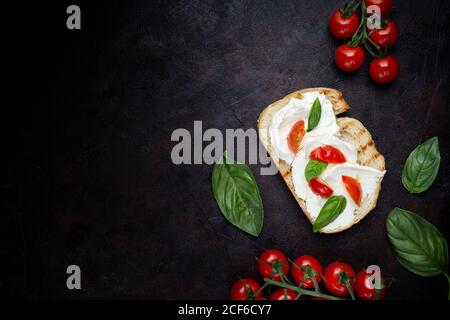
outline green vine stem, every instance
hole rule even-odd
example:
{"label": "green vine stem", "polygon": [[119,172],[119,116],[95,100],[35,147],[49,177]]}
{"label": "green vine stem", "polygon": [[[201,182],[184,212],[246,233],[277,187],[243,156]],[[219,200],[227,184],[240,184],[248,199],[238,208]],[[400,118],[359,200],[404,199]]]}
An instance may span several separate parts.
{"label": "green vine stem", "polygon": [[257,291],[253,293],[253,296],[256,297],[261,293],[262,293],[266,286],[267,288],[268,284],[269,283],[265,283],[262,287],[261,285],[261,288],[257,290]]}
{"label": "green vine stem", "polygon": [[350,17],[360,4],[360,2],[359,1],[355,3],[355,0],[351,0],[342,10],[341,8],[341,15],[346,18]]}
{"label": "green vine stem", "polygon": [[289,289],[299,294],[309,296],[323,298],[329,300],[346,300],[344,299],[333,296],[314,291],[303,289],[296,286],[285,283],[284,283],[267,278],[266,277],[263,281],[271,285],[274,285],[282,288]]}
{"label": "green vine stem", "polygon": [[361,20],[357,30],[347,44],[350,47],[355,47],[363,44],[369,53],[374,57],[378,58],[386,56],[389,51],[389,47],[383,50],[371,39],[367,30],[367,9],[365,1],[361,1],[360,7],[361,11]]}
{"label": "green vine stem", "polygon": [[356,31],[349,42],[346,44],[350,47],[354,47],[358,46],[361,42],[365,41],[365,36],[367,35],[366,28],[366,8],[365,1],[361,1],[361,20],[357,30]]}

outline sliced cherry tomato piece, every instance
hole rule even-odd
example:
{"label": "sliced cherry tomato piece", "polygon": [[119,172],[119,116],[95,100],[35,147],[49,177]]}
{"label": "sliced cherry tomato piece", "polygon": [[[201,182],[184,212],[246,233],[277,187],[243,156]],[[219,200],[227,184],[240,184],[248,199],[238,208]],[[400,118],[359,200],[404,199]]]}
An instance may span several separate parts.
{"label": "sliced cherry tomato piece", "polygon": [[300,144],[305,134],[305,125],[303,120],[300,120],[294,124],[288,136],[288,144],[289,148],[293,153],[297,152],[300,146]]}
{"label": "sliced cherry tomato piece", "polygon": [[324,145],[315,149],[311,152],[310,157],[311,159],[323,162],[334,164],[343,163],[347,161],[343,153],[338,149],[332,146],[328,145]]}
{"label": "sliced cherry tomato piece", "polygon": [[309,187],[311,188],[313,192],[325,198],[326,198],[330,197],[333,193],[334,191],[328,186],[324,183],[320,181],[316,178],[312,178],[308,183]]}
{"label": "sliced cherry tomato piece", "polygon": [[344,184],[347,191],[354,202],[359,206],[360,206],[362,196],[362,192],[360,182],[356,179],[352,177],[342,175],[342,180]]}

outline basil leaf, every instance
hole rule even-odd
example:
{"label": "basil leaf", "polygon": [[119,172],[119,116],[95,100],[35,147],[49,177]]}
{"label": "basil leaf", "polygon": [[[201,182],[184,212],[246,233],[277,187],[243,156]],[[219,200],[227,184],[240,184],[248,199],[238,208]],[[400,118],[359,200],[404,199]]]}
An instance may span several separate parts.
{"label": "basil leaf", "polygon": [[320,120],[322,111],[321,104],[318,98],[317,97],[313,104],[309,115],[308,122],[308,128],[307,130],[308,132],[314,129],[318,124]]}
{"label": "basil leaf", "polygon": [[432,276],[442,273],[448,272],[448,247],[445,239],[435,226],[417,214],[400,208],[395,208],[389,214],[386,221],[387,235],[390,242],[391,246],[395,252],[397,260],[407,269],[416,274],[423,276]]}
{"label": "basil leaf", "polygon": [[312,179],[319,176],[323,171],[327,168],[328,164],[320,161],[314,160],[309,160],[305,168],[305,175],[306,179],[308,182]]}
{"label": "basil leaf", "polygon": [[412,193],[420,193],[426,191],[433,183],[437,175],[441,159],[439,149],[438,137],[433,137],[417,147],[416,149],[411,152],[404,166],[402,174],[402,183],[405,188]]}
{"label": "basil leaf", "polygon": [[249,167],[243,164],[238,163],[228,158],[225,152],[221,160],[215,164],[212,175],[212,187],[215,198],[223,214],[228,221],[240,229],[245,231],[254,236],[258,236],[262,230],[264,217],[262,200],[255,180]]}
{"label": "basil leaf", "polygon": [[319,231],[326,226],[335,220],[345,209],[347,202],[345,196],[331,196],[325,203],[315,221],[313,227],[313,232]]}

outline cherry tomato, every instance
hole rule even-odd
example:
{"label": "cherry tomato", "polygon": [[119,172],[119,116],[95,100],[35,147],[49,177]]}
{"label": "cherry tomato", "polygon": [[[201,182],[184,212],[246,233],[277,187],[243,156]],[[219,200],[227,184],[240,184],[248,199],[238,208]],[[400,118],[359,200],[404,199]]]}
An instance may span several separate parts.
{"label": "cherry tomato", "polygon": [[311,269],[317,273],[315,277],[318,284],[321,283],[322,279],[321,275],[322,273],[322,267],[319,261],[315,257],[307,255],[303,255],[305,256],[301,256],[294,260],[294,264],[292,266],[291,273],[294,280],[298,286],[303,280],[301,287],[309,289],[314,287],[314,284],[311,278],[304,279],[304,271],[307,266],[310,266]]}
{"label": "cherry tomato", "polygon": [[293,153],[297,152],[300,146],[300,144],[305,134],[305,127],[304,122],[305,121],[301,120],[294,124],[288,136],[288,144],[289,148]]}
{"label": "cherry tomato", "polygon": [[352,177],[342,175],[342,180],[347,191],[354,202],[359,206],[361,202],[362,196],[362,192],[360,182],[356,179]]}
{"label": "cherry tomato", "polygon": [[274,280],[280,280],[281,278],[279,272],[275,269],[280,269],[284,275],[287,275],[289,271],[289,264],[287,259],[285,255],[280,251],[275,249],[271,249],[266,251],[261,254],[258,260],[258,268],[261,275],[265,278],[271,278]]}
{"label": "cherry tomato", "polygon": [[382,16],[386,15],[391,9],[393,5],[393,0],[365,0],[366,6],[367,7],[374,5],[378,6],[380,8],[380,12]]}
{"label": "cherry tomato", "polygon": [[270,295],[269,299],[272,300],[296,300],[297,296],[297,293],[289,289],[285,289],[281,288],[276,290]]}
{"label": "cherry tomato", "polygon": [[358,15],[353,11],[350,16],[344,16],[341,10],[336,10],[330,17],[329,25],[331,33],[337,38],[342,39],[346,39],[352,37],[358,28],[360,21]]}
{"label": "cherry tomato", "polygon": [[338,67],[342,70],[346,72],[352,72],[358,70],[363,65],[364,61],[364,57],[365,55],[363,50],[358,46],[354,47],[350,47],[344,43],[336,49],[335,56],[335,61]]}
{"label": "cherry tomato", "polygon": [[260,300],[262,297],[262,291],[260,291],[256,297],[254,295],[261,287],[259,283],[252,279],[242,279],[237,281],[232,285],[231,292],[231,299],[234,300],[253,300],[251,299]]}
{"label": "cherry tomato", "polygon": [[379,83],[385,84],[390,82],[394,80],[398,77],[399,71],[399,64],[396,58],[391,55],[381,58],[377,58],[373,59],[370,65],[369,70],[370,75],[373,80]]}
{"label": "cherry tomato", "polygon": [[324,145],[315,149],[310,153],[310,157],[311,159],[323,162],[334,164],[342,163],[346,162],[346,159],[343,153],[338,149],[332,146],[328,145]]}
{"label": "cherry tomato", "polygon": [[333,189],[332,189],[324,183],[320,181],[316,178],[312,178],[308,183],[309,186],[314,193],[323,197],[326,198],[330,197],[333,193],[334,192]]}
{"label": "cherry tomato", "polygon": [[329,292],[335,296],[344,297],[348,295],[349,291],[344,282],[347,281],[350,286],[354,283],[355,274],[352,268],[348,264],[341,262],[335,262],[328,265],[325,269],[324,273],[325,281],[325,285]]}
{"label": "cherry tomato", "polygon": [[390,20],[388,20],[387,24],[381,29],[376,29],[370,33],[369,37],[381,48],[386,48],[390,46],[392,46],[397,42],[399,33],[397,26],[394,21]]}
{"label": "cherry tomato", "polygon": [[380,300],[384,299],[385,291],[386,290],[383,284],[384,280],[382,276],[380,276],[380,281],[383,288],[377,291],[373,285],[366,270],[362,270],[357,274],[354,286],[355,292],[359,299],[366,300],[373,300],[377,299]]}

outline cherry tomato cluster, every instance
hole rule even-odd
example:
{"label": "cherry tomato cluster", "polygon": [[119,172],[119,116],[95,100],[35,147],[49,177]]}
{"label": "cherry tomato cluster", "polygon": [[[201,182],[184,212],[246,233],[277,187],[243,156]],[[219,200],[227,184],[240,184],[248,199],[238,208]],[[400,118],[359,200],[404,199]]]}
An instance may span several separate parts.
{"label": "cherry tomato cluster", "polygon": [[[390,53],[390,49],[398,40],[399,32],[396,23],[387,16],[393,5],[393,0],[353,0],[343,8],[334,11],[330,18],[329,26],[330,30],[335,38],[349,40],[337,48],[335,54],[335,61],[337,66],[342,70],[346,72],[353,72],[361,68],[364,63],[365,57],[365,53],[362,47],[364,46],[369,53],[374,57],[370,64],[369,71],[371,78],[375,81],[383,84],[391,82],[398,77],[399,71],[399,64],[397,59]],[[367,23],[368,19],[374,18],[380,22],[381,28],[369,30]],[[360,15],[357,14],[358,7],[360,7]],[[372,12],[373,7],[379,9]]]}
{"label": "cherry tomato cluster", "polygon": [[[358,298],[364,300],[376,300],[384,298],[386,288],[376,289],[372,284],[370,274],[364,269],[356,274],[350,265],[340,261],[333,262],[323,269],[321,264],[315,257],[308,255],[303,255],[292,261],[287,259],[282,251],[275,249],[271,249],[262,253],[257,260],[258,269],[265,282],[262,286],[258,281],[249,278],[237,280],[231,287],[231,300],[259,300],[263,299],[276,300],[298,300],[308,296],[314,300],[334,300],[346,298],[350,295],[352,299]],[[323,283],[329,294],[323,293],[320,288]],[[383,278],[380,274],[380,282],[385,283]]]}

